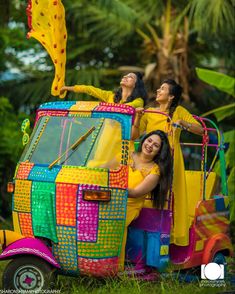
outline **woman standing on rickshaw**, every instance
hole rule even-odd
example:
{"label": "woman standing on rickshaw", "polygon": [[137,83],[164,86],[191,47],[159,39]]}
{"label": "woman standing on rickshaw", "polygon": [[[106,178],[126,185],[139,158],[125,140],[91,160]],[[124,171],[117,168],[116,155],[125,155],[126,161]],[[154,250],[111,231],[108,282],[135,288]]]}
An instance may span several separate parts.
{"label": "woman standing on rickshaw", "polygon": [[172,205],[174,214],[173,226],[171,234],[171,243],[181,246],[187,246],[189,242],[188,238],[189,222],[187,211],[187,193],[183,157],[180,145],[180,137],[181,129],[179,128],[173,128],[173,124],[178,124],[183,129],[196,134],[201,135],[203,134],[203,129],[201,126],[186,109],[178,105],[182,92],[182,87],[173,80],[169,79],[163,82],[161,86],[157,91],[156,101],[160,105],[155,108],[150,108],[147,110],[158,111],[167,114],[172,120],[172,121],[162,114],[150,112],[143,113],[143,108],[138,108],[132,130],[132,139],[134,140],[144,133],[148,133],[157,129],[161,130],[168,134],[168,138],[171,145],[174,149],[174,165],[173,190],[174,196]]}
{"label": "woman standing on rickshaw", "polygon": [[[60,93],[62,94],[66,91],[70,91],[78,93],[85,93],[94,97],[95,97],[104,102],[109,103],[125,104],[131,106],[135,108],[139,107],[143,107],[147,98],[147,93],[145,89],[144,83],[142,79],[142,74],[137,72],[138,73],[129,73],[123,76],[120,82],[120,87],[115,91],[109,91],[100,89],[90,85],[85,85],[65,86],[61,88]],[[98,145],[96,149],[96,153],[93,160],[89,162],[89,167],[98,167],[113,159],[113,154],[119,154],[119,160],[121,160],[121,154],[119,151],[121,142],[120,140],[121,136],[114,136],[112,135],[120,133],[120,125],[118,122],[110,121],[105,121],[102,132],[102,138],[99,140],[103,143]]]}
{"label": "woman standing on rickshaw", "polygon": [[129,105],[135,108],[139,107],[143,107],[147,98],[147,93],[145,89],[143,80],[142,79],[142,74],[137,72],[136,74],[131,72],[123,76],[120,82],[120,87],[115,91],[111,91],[103,90],[99,88],[89,85],[85,85],[65,86],[61,88],[60,93],[62,94],[66,91],[71,91],[77,93],[84,93],[92,96],[104,102],[109,103],[113,103],[124,104]]}

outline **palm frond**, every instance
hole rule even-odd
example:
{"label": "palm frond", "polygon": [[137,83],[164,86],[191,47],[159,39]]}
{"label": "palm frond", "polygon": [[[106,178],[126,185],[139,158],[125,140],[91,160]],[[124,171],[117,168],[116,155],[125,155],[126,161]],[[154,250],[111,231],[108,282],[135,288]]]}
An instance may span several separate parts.
{"label": "palm frond", "polygon": [[228,33],[226,34],[234,33],[234,3],[229,0],[192,0],[191,3],[190,15],[195,24],[195,27],[201,32],[205,31],[215,33]]}

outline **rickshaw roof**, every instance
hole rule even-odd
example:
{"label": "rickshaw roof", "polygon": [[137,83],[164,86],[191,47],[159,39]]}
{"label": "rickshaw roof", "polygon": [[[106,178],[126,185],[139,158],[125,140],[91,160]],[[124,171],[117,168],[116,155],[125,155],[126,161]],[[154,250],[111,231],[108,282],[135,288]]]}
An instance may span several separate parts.
{"label": "rickshaw roof", "polygon": [[135,109],[129,105],[121,104],[107,103],[95,101],[57,101],[53,102],[48,102],[40,105],[38,109],[38,111],[53,111],[53,116],[55,112],[66,111],[71,113],[76,112],[103,112],[118,113],[123,114],[134,115],[135,111]]}

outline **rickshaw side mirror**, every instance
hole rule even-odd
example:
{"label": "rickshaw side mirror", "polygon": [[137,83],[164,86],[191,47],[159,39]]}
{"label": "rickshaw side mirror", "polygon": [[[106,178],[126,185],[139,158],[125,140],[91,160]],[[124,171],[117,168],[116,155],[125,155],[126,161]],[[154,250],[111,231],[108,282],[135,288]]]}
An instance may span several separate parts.
{"label": "rickshaw side mirror", "polygon": [[21,130],[23,133],[22,142],[23,146],[27,145],[29,141],[29,134],[26,132],[28,132],[30,127],[30,123],[29,119],[24,119],[24,121],[23,121],[21,126]]}

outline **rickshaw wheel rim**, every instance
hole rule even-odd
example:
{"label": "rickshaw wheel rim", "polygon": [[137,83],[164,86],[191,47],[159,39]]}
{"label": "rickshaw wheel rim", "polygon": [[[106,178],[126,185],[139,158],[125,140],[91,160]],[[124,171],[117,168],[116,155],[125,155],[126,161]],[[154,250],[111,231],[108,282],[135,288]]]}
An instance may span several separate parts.
{"label": "rickshaw wheel rim", "polygon": [[42,289],[43,288],[44,280],[43,274],[41,272],[38,268],[32,265],[26,265],[22,266],[15,272],[14,277],[14,284],[16,289],[19,290],[36,290],[38,291]]}

